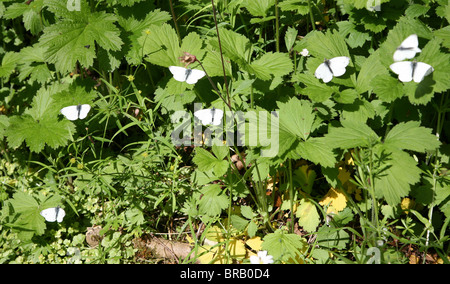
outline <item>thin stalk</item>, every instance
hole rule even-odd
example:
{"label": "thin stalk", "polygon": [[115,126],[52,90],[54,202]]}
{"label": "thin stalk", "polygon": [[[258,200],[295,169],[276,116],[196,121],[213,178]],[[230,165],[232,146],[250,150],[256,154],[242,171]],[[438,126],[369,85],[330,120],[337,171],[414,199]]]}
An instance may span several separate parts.
{"label": "thin stalk", "polygon": [[294,190],[293,186],[292,167],[292,162],[290,158],[289,161],[289,165],[288,163],[289,171],[289,190],[290,206],[291,228],[291,233],[294,233],[294,217],[293,213],[294,203]]}
{"label": "thin stalk", "polygon": [[310,17],[311,22],[313,30],[316,30],[314,18],[311,7],[311,0],[308,0],[308,6]]}
{"label": "thin stalk", "polygon": [[280,50],[280,44],[279,23],[279,15],[278,4],[278,0],[276,0],[275,3],[275,17],[276,17],[275,21],[276,27],[275,25],[276,39],[276,51],[279,52]]}
{"label": "thin stalk", "polygon": [[369,175],[369,188],[372,200],[372,224],[375,226],[377,235],[376,234],[377,239],[379,236],[379,232],[378,213],[378,209],[374,185],[374,179],[372,171],[373,165],[373,155],[372,151],[370,151],[369,162],[369,164],[367,168]]}
{"label": "thin stalk", "polygon": [[223,55],[221,41],[218,26],[217,22],[216,11],[215,7],[214,0],[211,0],[213,12],[214,19],[217,35],[218,39],[218,43],[220,52],[222,67],[223,70],[224,80],[227,96],[228,105],[231,106],[231,103],[229,91],[227,79],[225,67]]}
{"label": "thin stalk", "polygon": [[196,63],[197,61],[205,73],[210,83],[219,96],[224,102],[228,107],[230,110],[231,112],[232,110],[232,108],[230,103],[224,98],[222,94],[217,88],[209,75],[208,75],[206,70],[202,64],[200,60],[196,59]]}
{"label": "thin stalk", "polygon": [[176,17],[173,5],[172,0],[169,0],[171,12],[175,27],[179,42],[181,43],[181,38],[178,26]]}

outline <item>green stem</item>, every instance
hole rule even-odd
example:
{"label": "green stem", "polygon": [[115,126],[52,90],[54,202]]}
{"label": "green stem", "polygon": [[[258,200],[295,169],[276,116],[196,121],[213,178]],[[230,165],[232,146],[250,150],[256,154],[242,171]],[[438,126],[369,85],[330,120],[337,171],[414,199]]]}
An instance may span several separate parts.
{"label": "green stem", "polygon": [[372,220],[372,224],[376,229],[376,238],[378,238],[380,234],[379,228],[378,217],[377,199],[376,198],[374,184],[374,178],[372,173],[373,165],[373,152],[371,151],[370,150],[369,163],[368,169],[369,173],[369,188],[372,200],[372,217],[371,215]]}
{"label": "green stem", "polygon": [[275,22],[276,26],[275,29],[276,35],[276,51],[279,52],[280,50],[280,44],[279,37],[280,39],[279,30],[279,15],[278,4],[278,0],[275,0],[275,18],[276,16]]}
{"label": "green stem", "polygon": [[311,0],[308,0],[308,6],[310,17],[311,22],[313,30],[316,30],[314,18],[313,13],[311,7]]}
{"label": "green stem", "polygon": [[173,5],[172,0],[169,0],[170,7],[172,16],[172,18],[174,22],[175,27],[179,42],[181,43],[181,38],[178,26],[176,17]]}
{"label": "green stem", "polygon": [[228,85],[225,67],[223,55],[221,42],[220,35],[217,22],[216,11],[215,7],[214,0],[211,0],[213,12],[214,19],[217,35],[218,39],[218,43],[220,52],[222,67],[223,70],[224,80],[227,96],[227,101],[229,106],[231,106],[231,102]]}
{"label": "green stem", "polygon": [[288,169],[289,173],[289,190],[290,206],[290,210],[291,224],[290,222],[291,229],[291,233],[294,233],[294,215],[293,211],[294,207],[294,190],[293,186],[292,167],[292,162],[290,158],[288,166],[290,168]]}

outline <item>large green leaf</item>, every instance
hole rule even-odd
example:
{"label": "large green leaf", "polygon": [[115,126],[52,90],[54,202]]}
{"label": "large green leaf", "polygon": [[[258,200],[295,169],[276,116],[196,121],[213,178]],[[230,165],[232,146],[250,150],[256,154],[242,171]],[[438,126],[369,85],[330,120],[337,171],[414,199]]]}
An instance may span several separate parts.
{"label": "large green leaf", "polygon": [[420,127],[420,122],[416,121],[409,121],[411,122],[401,123],[392,128],[386,137],[384,143],[386,147],[393,147],[399,149],[410,150],[420,152],[424,152],[427,150],[433,150],[438,148],[440,144],[439,140],[436,136],[431,134],[431,129],[422,127]]}
{"label": "large green leaf", "polygon": [[148,32],[143,34],[138,40],[138,41],[143,48],[143,54],[148,56],[145,59],[153,64],[161,66],[166,67],[173,65],[177,66],[179,63],[179,57],[182,56],[182,52],[177,35],[175,31],[171,26],[167,24],[160,25],[152,25],[148,28]]}
{"label": "large green leaf", "polygon": [[387,157],[381,161],[383,164],[379,165],[385,169],[376,176],[374,183],[376,192],[379,196],[383,196],[389,205],[394,206],[398,205],[401,201],[402,197],[407,196],[410,191],[412,185],[420,181],[421,170],[417,167],[414,159],[408,154],[400,150],[393,150],[380,144],[376,149],[377,150],[375,155],[378,157]]}
{"label": "large green leaf", "polygon": [[275,261],[286,261],[291,259],[295,259],[301,254],[304,244],[304,242],[300,236],[296,234],[289,234],[280,229],[272,233],[268,234],[263,238],[262,249],[267,250],[269,255],[272,255]]}
{"label": "large green leaf", "polygon": [[[244,36],[236,32],[222,28],[220,28],[219,31],[221,41],[222,49],[224,55],[239,65],[242,69],[247,70],[248,68],[248,63],[250,56],[252,50],[250,41]],[[217,37],[213,37],[209,42],[218,52],[219,46],[218,42]]]}
{"label": "large green leaf", "polygon": [[243,0],[242,4],[241,2],[241,7],[245,7],[253,16],[262,17],[266,17],[269,10],[275,3],[275,0],[260,0],[256,1],[252,0]]}
{"label": "large green leaf", "polygon": [[296,216],[299,220],[298,222],[301,227],[308,232],[315,232],[318,225],[319,225],[320,221],[320,217],[318,213],[315,205],[311,201],[304,199],[302,199],[297,209]]}
{"label": "large green leaf", "polygon": [[377,134],[368,126],[366,124],[359,121],[343,120],[341,122],[343,127],[330,127],[329,133],[325,135],[326,139],[326,142],[333,146],[334,148],[347,149],[358,147],[367,147],[373,144],[379,139]]}
{"label": "large green leaf", "polygon": [[199,202],[199,208],[200,212],[209,216],[217,216],[221,214],[222,210],[228,207],[229,203],[229,198],[221,191],[220,185],[216,184],[211,184],[213,185],[208,185],[202,188],[201,192],[203,194]]}
{"label": "large green leaf", "polygon": [[225,174],[229,166],[228,161],[223,159],[225,157],[220,154],[221,152],[220,147],[215,149],[215,154],[219,156],[217,158],[205,149],[201,148],[196,148],[196,153],[193,159],[194,163],[197,164],[199,170],[206,172],[212,168],[217,178],[218,178]]}
{"label": "large green leaf", "polygon": [[265,54],[260,58],[252,62],[249,66],[251,73],[255,74],[259,78],[263,80],[269,80],[275,77],[280,77],[285,75],[289,73],[293,70],[293,65],[287,53],[280,53],[278,52],[274,53],[270,52]]}
{"label": "large green leaf", "polygon": [[[118,51],[123,43],[120,37],[120,30],[113,24],[117,19],[115,15],[103,12],[97,12],[91,13],[88,7],[82,6],[81,12],[69,12],[68,17],[61,20],[52,25],[48,26],[44,29],[44,34],[40,37],[39,45],[47,49],[45,54],[49,62],[55,64],[57,71],[62,72],[72,71],[75,68],[77,61],[85,68],[91,67],[96,56],[95,47],[96,43],[105,50],[110,51]],[[64,1],[58,1],[64,5],[53,3],[56,1],[50,1],[56,11],[65,10],[64,15],[68,12]]]}

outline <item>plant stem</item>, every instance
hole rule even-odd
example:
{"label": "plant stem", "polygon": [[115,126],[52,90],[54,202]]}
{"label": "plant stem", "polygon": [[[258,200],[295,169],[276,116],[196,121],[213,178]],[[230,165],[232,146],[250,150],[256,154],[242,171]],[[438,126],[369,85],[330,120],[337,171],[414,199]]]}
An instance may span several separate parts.
{"label": "plant stem", "polygon": [[275,17],[276,17],[275,21],[276,27],[275,25],[276,39],[276,51],[279,52],[280,50],[280,44],[279,37],[280,39],[279,30],[279,15],[278,4],[278,0],[275,0]]}
{"label": "plant stem", "polygon": [[291,233],[294,233],[294,215],[293,211],[294,207],[294,190],[293,186],[292,167],[292,162],[290,158],[288,163],[289,170],[288,168],[289,174],[289,193],[290,205],[291,229]]}
{"label": "plant stem", "polygon": [[196,60],[199,64],[205,73],[210,83],[219,96],[224,102],[228,107],[230,110],[231,112],[232,110],[232,108],[230,103],[224,98],[222,94],[217,88],[214,84],[214,83],[210,77],[207,73],[206,70],[202,64],[200,60],[196,59]]}
{"label": "plant stem", "polygon": [[214,19],[217,35],[218,39],[218,43],[220,52],[221,59],[225,85],[227,96],[228,105],[231,106],[231,102],[230,98],[228,85],[225,67],[223,56],[221,41],[218,27],[216,15],[216,11],[215,7],[214,0],[211,0],[213,12]]}
{"label": "plant stem", "polygon": [[[369,164],[367,168],[369,175],[369,188],[372,200],[372,224],[376,229],[376,238],[378,238],[380,234],[379,235],[379,230],[377,201],[375,193],[374,183],[374,179],[372,171],[373,167],[373,153],[374,152],[370,151],[369,162]],[[375,242],[373,245],[377,244]]]}
{"label": "plant stem", "polygon": [[308,6],[310,17],[313,30],[316,30],[314,18],[311,7],[311,0],[308,0]]}
{"label": "plant stem", "polygon": [[172,0],[169,0],[171,12],[177,34],[179,42],[181,43],[181,38],[179,30],[177,23],[176,17],[173,6]]}

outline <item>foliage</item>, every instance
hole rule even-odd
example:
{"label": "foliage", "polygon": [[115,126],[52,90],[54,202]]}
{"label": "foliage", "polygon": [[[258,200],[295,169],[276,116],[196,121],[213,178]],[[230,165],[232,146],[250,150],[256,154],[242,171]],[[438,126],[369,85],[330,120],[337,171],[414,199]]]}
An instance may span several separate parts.
{"label": "foliage", "polygon": [[[449,143],[450,35],[450,5],[445,1],[377,1],[381,6],[371,7],[366,0],[258,0],[103,1],[79,0],[79,6],[69,7],[65,0],[0,0],[0,172],[0,263],[131,263],[160,261],[155,252],[148,253],[136,244],[156,235],[166,233],[173,239],[191,243],[190,255],[165,262],[249,263],[249,257],[264,249],[276,263],[416,263],[448,263],[450,210]],[[431,65],[434,71],[421,82],[400,82],[389,67],[393,62],[392,54],[409,34],[418,34],[420,51],[413,59]],[[325,84],[313,73],[324,60],[344,55],[351,59],[345,74]],[[225,132],[220,128],[200,125],[192,116],[199,106],[224,110]],[[204,70],[207,76],[194,85],[174,80],[168,66],[180,66]],[[63,107],[87,103],[92,107],[86,119],[69,121],[59,112]],[[47,223],[39,213],[43,208],[61,206],[67,213],[62,223]],[[175,145],[173,132],[184,129],[184,145]],[[100,228],[95,234],[96,246],[91,241],[93,227]],[[381,252],[379,259],[370,258],[374,249]]]}

